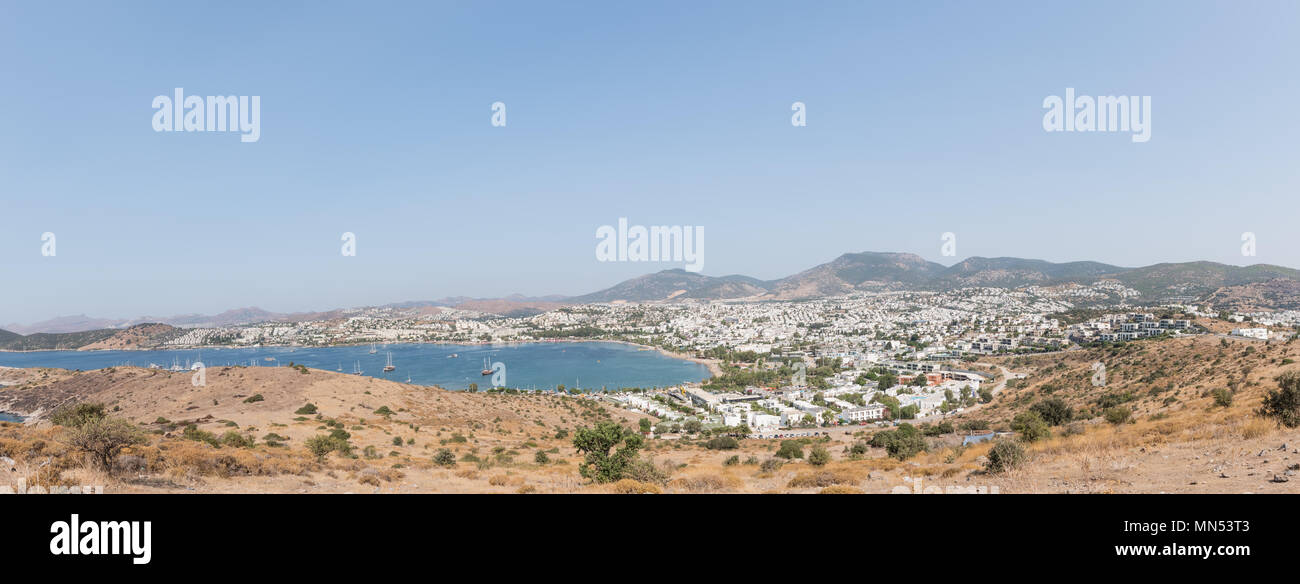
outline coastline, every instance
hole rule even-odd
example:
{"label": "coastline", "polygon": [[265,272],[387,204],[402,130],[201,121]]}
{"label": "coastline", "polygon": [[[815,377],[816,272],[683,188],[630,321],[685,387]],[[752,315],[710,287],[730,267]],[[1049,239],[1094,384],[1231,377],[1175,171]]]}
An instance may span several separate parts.
{"label": "coastline", "polygon": [[[656,351],[668,357],[691,362],[705,366],[709,374],[702,382],[723,375],[719,360],[695,357],[689,354],[629,341],[608,339],[541,339],[514,341],[404,341],[387,342],[382,344],[410,344],[479,346],[536,344],[547,343],[617,343]],[[23,353],[63,351],[77,352],[112,351],[201,351],[207,349],[265,349],[280,348],[287,349],[310,348],[328,348],[364,346],[378,341],[356,342],[322,345],[265,345],[255,346],[213,345],[182,347],[152,348],[91,349],[87,350],[77,349],[0,350],[0,352]]]}
{"label": "coastline", "polygon": [[689,361],[706,366],[710,373],[710,378],[714,377],[718,377],[723,375],[720,365],[721,361],[716,359],[708,359],[696,357],[683,353],[627,341],[608,341],[611,342],[618,342],[640,347],[653,349],[666,356],[682,360]]}

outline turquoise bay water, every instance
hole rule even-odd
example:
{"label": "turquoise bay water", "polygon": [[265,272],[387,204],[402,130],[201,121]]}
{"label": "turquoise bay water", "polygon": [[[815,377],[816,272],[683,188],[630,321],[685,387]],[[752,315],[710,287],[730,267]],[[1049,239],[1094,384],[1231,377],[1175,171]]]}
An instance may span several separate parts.
{"label": "turquoise bay water", "polygon": [[[152,364],[165,368],[200,361],[208,368],[233,365],[286,366],[291,362],[318,369],[351,373],[358,364],[363,375],[423,385],[435,385],[448,389],[466,389],[470,383],[477,383],[481,389],[490,386],[491,376],[480,375],[486,358],[490,363],[501,362],[506,368],[506,386],[525,389],[550,389],[562,384],[569,388],[605,389],[661,387],[706,379],[710,374],[704,365],[667,356],[657,352],[619,343],[584,342],[580,343],[530,343],[487,345],[408,344],[379,345],[377,353],[371,354],[369,345],[361,346],[309,348],[267,347],[261,348],[137,351],[66,351],[0,352],[0,365],[15,367],[48,367],[87,370],[116,366],[148,367]],[[397,370],[385,373],[383,369],[390,351]]]}
{"label": "turquoise bay water", "polygon": [[6,412],[0,411],[0,422],[23,422],[24,418],[20,416]]}

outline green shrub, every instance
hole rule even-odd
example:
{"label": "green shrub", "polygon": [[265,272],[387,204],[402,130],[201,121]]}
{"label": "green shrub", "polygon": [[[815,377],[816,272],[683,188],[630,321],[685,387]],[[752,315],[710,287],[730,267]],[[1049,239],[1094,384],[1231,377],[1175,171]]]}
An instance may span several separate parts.
{"label": "green shrub", "polygon": [[1072,409],[1061,398],[1050,398],[1038,402],[1030,407],[1030,411],[1037,413],[1049,426],[1058,426],[1071,420],[1073,415]]}
{"label": "green shrub", "polygon": [[433,459],[434,463],[440,466],[448,467],[456,465],[456,458],[452,451],[444,448],[439,450]]}
{"label": "green shrub", "polygon": [[926,450],[925,440],[921,432],[915,427],[907,423],[902,423],[896,430],[884,431],[876,433],[870,442],[872,446],[885,448],[889,456],[900,460],[904,460]]}
{"label": "green shrub", "polygon": [[251,396],[245,399],[243,403],[254,403],[264,401],[265,398],[259,393]]}
{"label": "green shrub", "polygon": [[815,445],[809,453],[808,462],[815,466],[823,466],[832,460],[829,451],[821,445]]}
{"label": "green shrub", "polygon": [[[323,459],[331,452],[336,452],[346,456],[351,454],[352,450],[352,446],[344,439],[335,434],[329,435],[319,435],[307,440],[305,445],[309,451],[319,459]],[[342,431],[336,430],[336,433]]]}
{"label": "green shrub", "polygon": [[1283,427],[1294,428],[1300,426],[1300,372],[1291,371],[1278,376],[1276,380],[1279,384],[1279,389],[1268,392],[1258,412],[1260,415],[1276,419]]}
{"label": "green shrub", "polygon": [[794,440],[783,440],[780,447],[774,456],[788,460],[797,458],[802,459],[804,456],[803,449],[803,445],[800,441]]}
{"label": "green shrub", "polygon": [[1047,422],[1035,411],[1025,411],[1016,415],[1012,422],[1011,426],[1013,430],[1020,434],[1020,439],[1026,442],[1035,442],[1049,437],[1051,433]]}
{"label": "green shrub", "polygon": [[316,406],[311,403],[307,403],[307,404],[298,409],[294,413],[298,415],[309,415],[316,414],[318,410]]}
{"label": "green shrub", "polygon": [[76,418],[74,424],[68,427],[64,434],[64,441],[75,450],[88,454],[101,469],[110,469],[115,459],[126,446],[145,443],[146,439],[140,431],[130,423],[119,418],[83,416]]}
{"label": "green shrub", "polygon": [[221,444],[227,446],[239,448],[246,448],[254,446],[254,440],[250,437],[245,436],[239,432],[231,430],[226,432],[221,438]]}
{"label": "green shrub", "polygon": [[1215,405],[1221,407],[1230,407],[1233,401],[1233,396],[1232,392],[1224,388],[1217,388],[1212,391],[1212,394]]}
{"label": "green shrub", "polygon": [[188,424],[182,432],[182,438],[207,443],[215,447],[220,447],[220,441],[215,434],[198,429],[197,425],[193,424]]}
{"label": "green shrub", "polygon": [[739,443],[736,439],[729,436],[719,436],[709,440],[705,445],[709,450],[729,450],[739,448]]}
{"label": "green shrub", "polygon": [[997,440],[988,454],[985,470],[990,473],[1002,473],[1018,467],[1024,462],[1026,456],[1024,448],[1018,443],[1008,440]]}
{"label": "green shrub", "polygon": [[624,477],[645,483],[662,484],[667,483],[669,477],[667,472],[655,464],[653,460],[647,459],[636,459],[629,463],[624,473]]}
{"label": "green shrub", "polygon": [[1120,425],[1130,420],[1131,415],[1131,411],[1129,408],[1122,406],[1116,406],[1106,409],[1103,413],[1105,420],[1112,424]]}
{"label": "green shrub", "polygon": [[105,406],[99,403],[77,403],[79,404],[61,406],[57,408],[50,414],[49,419],[54,424],[67,427],[79,427],[90,422],[100,420],[106,417]]}
{"label": "green shrub", "polygon": [[578,452],[584,455],[584,460],[579,467],[580,475],[600,483],[613,482],[622,479],[628,468],[636,459],[636,454],[643,444],[643,438],[634,432],[626,431],[616,423],[609,421],[602,421],[592,428],[580,428],[574,433],[573,443]]}

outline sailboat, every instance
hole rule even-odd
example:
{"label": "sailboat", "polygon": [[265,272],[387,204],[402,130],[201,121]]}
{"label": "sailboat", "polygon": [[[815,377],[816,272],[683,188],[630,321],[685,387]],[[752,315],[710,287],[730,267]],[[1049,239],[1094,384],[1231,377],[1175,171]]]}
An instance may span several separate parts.
{"label": "sailboat", "polygon": [[377,353],[376,343],[372,343],[369,352],[371,354],[373,354]]}
{"label": "sailboat", "polygon": [[358,360],[354,365],[354,369],[353,374],[356,375],[360,375],[364,372],[360,369],[359,362]]}
{"label": "sailboat", "polygon": [[389,372],[393,371],[397,368],[393,364],[392,357],[392,353],[388,351],[387,356],[387,362],[382,371]]}
{"label": "sailboat", "polygon": [[483,376],[492,375],[493,372],[488,363],[487,357],[484,360],[484,367],[481,373]]}
{"label": "sailboat", "polygon": [[337,369],[337,371],[342,371],[341,362],[339,362]]}

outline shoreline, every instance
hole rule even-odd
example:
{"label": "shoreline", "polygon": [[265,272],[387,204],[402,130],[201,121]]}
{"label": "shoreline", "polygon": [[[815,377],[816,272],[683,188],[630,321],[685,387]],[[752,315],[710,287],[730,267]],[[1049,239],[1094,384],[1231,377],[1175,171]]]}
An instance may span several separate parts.
{"label": "shoreline", "polygon": [[[654,351],[671,358],[690,362],[705,366],[709,375],[701,383],[723,374],[719,360],[695,357],[689,354],[625,340],[599,339],[538,339],[521,341],[401,341],[381,344],[444,345],[480,346],[537,344],[550,343],[610,343],[627,345]],[[375,342],[355,342],[324,345],[271,345],[249,346],[213,345],[197,347],[97,349],[84,350],[78,349],[0,350],[6,353],[64,352],[127,351],[201,351],[205,349],[313,349],[364,346]]]}

